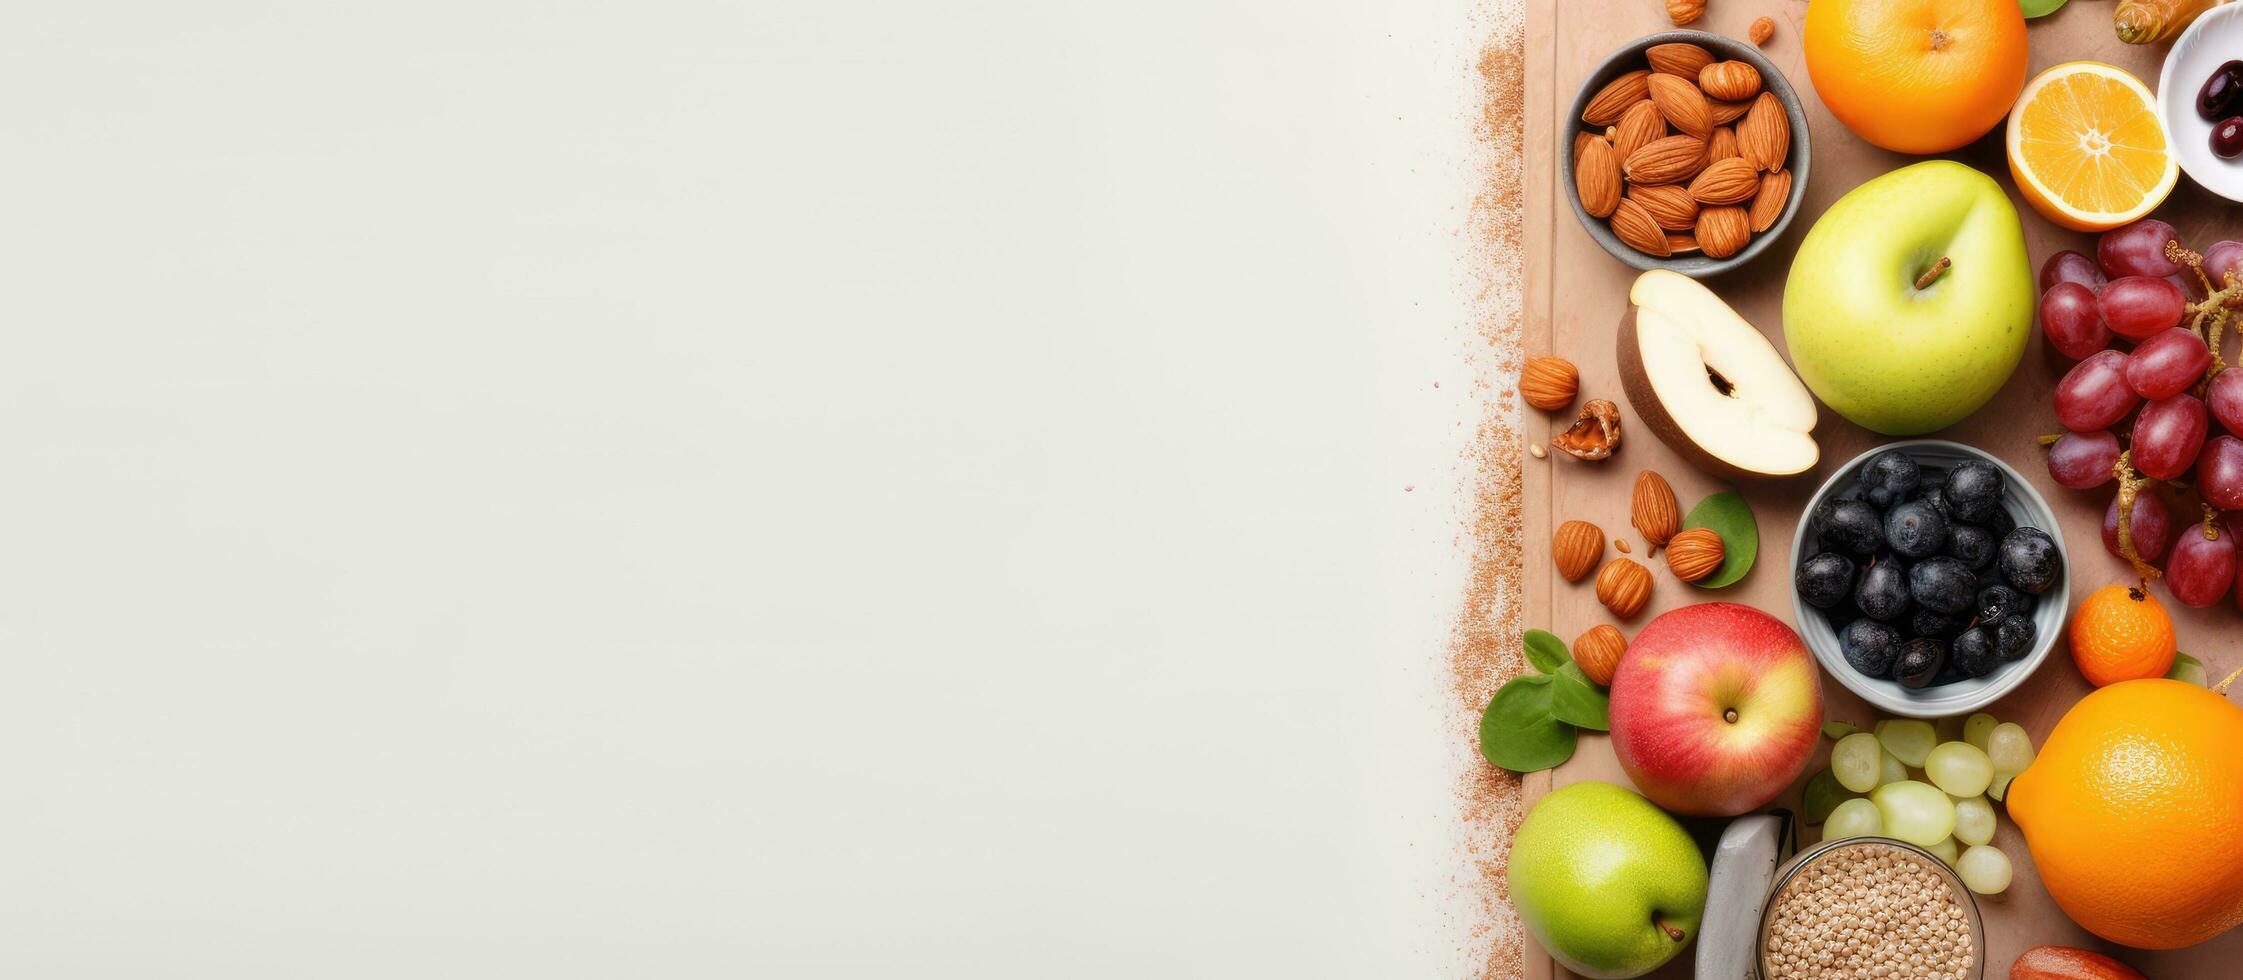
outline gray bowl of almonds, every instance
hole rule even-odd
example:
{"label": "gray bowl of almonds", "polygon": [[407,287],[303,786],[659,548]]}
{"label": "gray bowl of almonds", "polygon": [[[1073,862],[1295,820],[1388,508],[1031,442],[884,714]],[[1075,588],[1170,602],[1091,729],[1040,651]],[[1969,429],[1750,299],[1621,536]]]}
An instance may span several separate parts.
{"label": "gray bowl of almonds", "polygon": [[1677,29],[1640,38],[1610,55],[1588,77],[1570,107],[1571,135],[1559,141],[1564,192],[1585,230],[1610,254],[1638,270],[1668,269],[1697,278],[1714,276],[1749,262],[1780,236],[1800,208],[1809,174],[1809,133],[1799,96],[1773,64],[1749,43],[1708,32]]}

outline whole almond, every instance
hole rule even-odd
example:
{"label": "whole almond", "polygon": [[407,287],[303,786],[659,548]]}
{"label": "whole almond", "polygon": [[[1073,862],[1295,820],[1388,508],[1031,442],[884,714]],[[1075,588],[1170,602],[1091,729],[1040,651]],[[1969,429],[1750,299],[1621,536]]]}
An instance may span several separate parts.
{"label": "whole almond", "polygon": [[1694,22],[1703,16],[1707,5],[1707,0],[1666,0],[1664,5],[1672,23],[1678,28]]}
{"label": "whole almond", "polygon": [[1600,141],[1604,138],[1598,134],[1587,131],[1582,131],[1575,136],[1573,150],[1573,158],[1578,159],[1585,151],[1586,145],[1591,141]]}
{"label": "whole almond", "polygon": [[1740,204],[1749,200],[1760,190],[1760,175],[1753,165],[1739,156],[1726,159],[1717,159],[1697,175],[1688,186],[1689,195],[1702,205]]}
{"label": "whole almond", "polygon": [[1545,411],[1563,410],[1572,403],[1578,392],[1578,369],[1568,360],[1562,357],[1545,356],[1530,358],[1522,370],[1519,389],[1523,400],[1532,407]]}
{"label": "whole almond", "polygon": [[1752,232],[1756,234],[1768,231],[1779,218],[1789,203],[1792,180],[1788,170],[1779,171],[1762,175],[1758,192],[1750,204],[1748,214]]}
{"label": "whole almond", "polygon": [[1642,206],[1633,201],[1623,198],[1618,204],[1610,220],[1611,230],[1621,241],[1637,251],[1656,257],[1666,257],[1670,254],[1665,233]]}
{"label": "whole almond", "polygon": [[1574,642],[1572,652],[1575,662],[1590,681],[1600,686],[1609,686],[1627,646],[1627,639],[1617,628],[1609,624],[1600,624],[1581,634]]}
{"label": "whole almond", "polygon": [[[1601,138],[1587,144],[1575,165],[1576,188],[1583,208],[1593,216],[1602,218],[1610,215],[1620,199],[1622,192],[1621,174],[1618,160],[1611,145]],[[1745,164],[1748,173],[1752,168]]]}
{"label": "whole almond", "polygon": [[1651,185],[1680,183],[1687,180],[1703,169],[1707,161],[1707,145],[1702,139],[1686,135],[1676,135],[1655,140],[1626,157],[1622,165],[1624,176],[1630,183]]}
{"label": "whole almond", "polygon": [[1582,112],[1583,121],[1595,126],[1603,126],[1613,124],[1629,106],[1649,96],[1647,80],[1651,73],[1646,70],[1635,70],[1624,74],[1608,83],[1594,95]]}
{"label": "whole almond", "polygon": [[1639,471],[1631,496],[1631,523],[1643,536],[1654,551],[1673,537],[1680,528],[1681,516],[1675,494],[1666,480],[1654,470]]}
{"label": "whole almond", "polygon": [[1708,156],[1709,164],[1727,159],[1742,157],[1737,139],[1732,128],[1725,126],[1717,126],[1712,132],[1708,141]]}
{"label": "whole almond", "polygon": [[1629,619],[1640,613],[1648,602],[1653,585],[1651,575],[1645,567],[1628,558],[1615,558],[1600,569],[1596,579],[1596,593],[1600,602],[1618,618]]}
{"label": "whole almond", "polygon": [[1678,185],[1639,185],[1628,188],[1626,198],[1642,206],[1662,229],[1668,232],[1688,231],[1695,228],[1699,204],[1687,189]]}
{"label": "whole almond", "polygon": [[1756,46],[1765,46],[1772,37],[1775,29],[1775,22],[1771,16],[1760,16],[1751,23],[1748,32],[1748,40]]}
{"label": "whole almond", "polygon": [[1669,74],[1660,73],[1649,76],[1648,83],[1649,94],[1669,124],[1681,133],[1702,139],[1708,136],[1713,125],[1710,106],[1704,93],[1691,81]]}
{"label": "whole almond", "polygon": [[1637,149],[1667,135],[1667,123],[1653,101],[1646,99],[1636,103],[1626,110],[1617,123],[1612,143],[1618,160],[1624,160]]}
{"label": "whole almond", "polygon": [[1674,42],[1651,46],[1645,50],[1644,54],[1653,72],[1670,74],[1693,80],[1698,78],[1701,70],[1715,61],[1714,56],[1706,49],[1698,45],[1684,42]]}
{"label": "whole almond", "polygon": [[1702,207],[1694,234],[1704,254],[1713,258],[1725,258],[1742,250],[1751,238],[1750,218],[1746,209],[1733,205]]}
{"label": "whole almond", "polygon": [[1735,128],[1742,156],[1764,172],[1784,169],[1787,161],[1790,138],[1790,125],[1782,104],[1770,93],[1762,92]]}
{"label": "whole almond", "polygon": [[1553,537],[1552,554],[1558,572],[1567,582],[1578,582],[1591,570],[1602,557],[1604,546],[1603,532],[1595,525],[1584,521],[1570,520],[1560,525]]}
{"label": "whole almond", "polygon": [[1666,559],[1670,571],[1680,580],[1687,583],[1700,581],[1719,569],[1725,559],[1724,545],[1717,532],[1707,528],[1694,528],[1677,533],[1668,543]]}
{"label": "whole almond", "polygon": [[1709,101],[1710,112],[1712,120],[1716,125],[1730,125],[1743,116],[1750,108],[1752,103],[1748,101],[1729,102],[1719,101]]}
{"label": "whole almond", "polygon": [[1667,236],[1667,245],[1671,254],[1685,254],[1702,251],[1694,235],[1688,232],[1669,232]]}
{"label": "whole almond", "polygon": [[1731,60],[1718,62],[1705,66],[1697,77],[1698,84],[1707,98],[1724,101],[1740,101],[1753,98],[1761,91],[1762,79],[1756,68],[1747,62]]}

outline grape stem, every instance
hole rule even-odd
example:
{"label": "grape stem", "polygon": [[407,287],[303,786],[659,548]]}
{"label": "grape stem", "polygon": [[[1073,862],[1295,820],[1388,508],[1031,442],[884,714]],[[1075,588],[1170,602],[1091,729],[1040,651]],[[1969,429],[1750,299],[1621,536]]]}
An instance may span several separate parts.
{"label": "grape stem", "polygon": [[2223,333],[2229,314],[2228,301],[2243,299],[2243,284],[2232,270],[2223,274],[2220,287],[2216,289],[2203,268],[2203,257],[2200,253],[2182,246],[2178,241],[2167,240],[2164,250],[2165,257],[2170,261],[2188,268],[2204,286],[2207,293],[2205,300],[2185,306],[2190,329],[2206,343],[2213,357],[2197,393],[2201,396],[2211,380],[2227,367],[2223,355]]}
{"label": "grape stem", "polygon": [[2063,437],[2063,433],[2055,433],[2053,434],[2045,434],[2037,437],[2037,441],[2040,446],[2045,447],[2051,446]]}
{"label": "grape stem", "polygon": [[2150,482],[2131,467],[2131,449],[2121,453],[2117,462],[2113,464],[2113,473],[2119,483],[2117,500],[2119,511],[2117,525],[2120,556],[2126,559],[2144,579],[2162,578],[2162,572],[2143,559],[2134,541],[2133,528],[2134,506],[2139,492]]}

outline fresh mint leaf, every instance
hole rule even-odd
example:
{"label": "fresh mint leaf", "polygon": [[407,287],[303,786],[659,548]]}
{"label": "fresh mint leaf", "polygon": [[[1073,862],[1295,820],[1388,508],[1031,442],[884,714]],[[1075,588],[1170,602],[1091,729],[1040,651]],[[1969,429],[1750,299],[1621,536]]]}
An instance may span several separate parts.
{"label": "fresh mint leaf", "polygon": [[1527,660],[1535,669],[1545,674],[1554,674],[1562,667],[1572,662],[1566,644],[1556,635],[1540,629],[1525,630],[1523,645]]}
{"label": "fresh mint leaf", "polygon": [[1493,765],[1521,774],[1552,768],[1572,757],[1579,736],[1575,727],[1552,717],[1553,679],[1552,675],[1530,675],[1511,679],[1495,695],[1484,712],[1479,731],[1481,753]]}

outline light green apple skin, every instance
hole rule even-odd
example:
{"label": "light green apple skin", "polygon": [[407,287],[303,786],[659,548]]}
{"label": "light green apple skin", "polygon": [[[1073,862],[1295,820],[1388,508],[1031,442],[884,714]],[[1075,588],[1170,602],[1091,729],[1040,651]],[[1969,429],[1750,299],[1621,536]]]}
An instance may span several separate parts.
{"label": "light green apple skin", "polygon": [[[2017,213],[1995,179],[1960,163],[1936,159],[1901,168],[1864,183],[1841,198],[1814,224],[1792,261],[1784,297],[1784,332],[1791,361],[1804,382],[1827,406],[1867,429],[1890,435],[1918,435],[1951,426],[1981,407],[1999,391],[2020,361],[2032,328],[2036,303],[2034,278]],[[1914,282],[1943,256],[1952,262],[1948,271],[1920,292]]]}
{"label": "light green apple skin", "polygon": [[[1634,791],[1610,783],[1584,782],[1563,787],[1543,797],[1527,816],[1515,838],[1507,871],[1510,894],[1525,926],[1556,959],[1574,973],[1601,980],[1638,977],[1660,967],[1696,938],[1708,891],[1708,869],[1702,854],[1681,824]],[[1679,941],[1661,928],[1661,923],[1683,932]]]}

